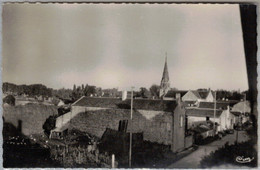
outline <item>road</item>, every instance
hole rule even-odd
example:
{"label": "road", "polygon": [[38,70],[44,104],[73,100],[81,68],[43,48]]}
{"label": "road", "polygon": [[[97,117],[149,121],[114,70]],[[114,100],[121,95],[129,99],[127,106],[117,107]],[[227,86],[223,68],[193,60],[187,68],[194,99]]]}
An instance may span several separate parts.
{"label": "road", "polygon": [[[200,168],[200,162],[203,157],[210,154],[210,152],[214,151],[221,147],[225,145],[226,142],[229,142],[229,144],[233,144],[236,140],[236,130],[235,133],[227,135],[220,140],[217,140],[209,144],[200,146],[199,147],[198,149],[187,156],[181,159],[167,167],[168,168]],[[238,131],[238,142],[241,142],[249,140],[249,139],[245,131]]]}

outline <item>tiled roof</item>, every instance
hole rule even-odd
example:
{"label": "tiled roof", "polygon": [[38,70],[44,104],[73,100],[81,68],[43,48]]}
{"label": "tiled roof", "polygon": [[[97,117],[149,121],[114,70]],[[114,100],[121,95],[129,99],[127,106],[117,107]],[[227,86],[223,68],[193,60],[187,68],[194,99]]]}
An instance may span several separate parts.
{"label": "tiled roof", "polygon": [[208,97],[209,92],[207,91],[198,91],[199,94],[202,99],[206,99],[207,95]]}
{"label": "tiled roof", "polygon": [[[189,116],[205,117],[209,117],[213,118],[214,116],[214,110],[212,109],[206,109],[192,108],[188,108],[190,109],[186,109],[186,115]],[[218,117],[222,114],[222,110],[216,110],[216,117]]]}
{"label": "tiled roof", "polygon": [[169,90],[165,96],[163,97],[170,97],[175,98],[177,93],[178,93],[182,96],[181,97],[187,93],[187,91],[179,90]]}
{"label": "tiled roof", "polygon": [[243,101],[239,102],[233,106],[232,111],[240,112],[244,112],[244,111],[248,113],[252,112],[251,111],[250,102],[248,101]]}
{"label": "tiled roof", "polygon": [[196,97],[200,99],[201,97],[198,91],[194,90],[192,92]]}
{"label": "tiled roof", "polygon": [[[199,102],[199,106],[197,107],[202,108],[207,108],[214,109],[214,102]],[[216,109],[221,109],[224,110],[222,109],[226,110],[229,104],[228,102],[217,102],[216,105]]]}
{"label": "tiled roof", "polygon": [[[131,105],[131,99],[127,99],[123,101],[119,98],[102,98],[86,97],[82,97],[82,98],[74,103],[73,106],[79,106],[94,107],[111,108],[130,109]],[[176,101],[162,100],[141,99],[134,99],[133,102],[133,107],[134,109],[145,110],[164,111],[167,111],[172,112],[175,108],[177,106],[177,102]]]}

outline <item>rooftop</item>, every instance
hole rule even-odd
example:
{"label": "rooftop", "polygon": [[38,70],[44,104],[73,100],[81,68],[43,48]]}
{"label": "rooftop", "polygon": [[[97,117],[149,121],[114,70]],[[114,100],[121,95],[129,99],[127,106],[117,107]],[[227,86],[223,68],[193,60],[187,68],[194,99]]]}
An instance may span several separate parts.
{"label": "rooftop", "polygon": [[[199,106],[197,107],[201,108],[205,108],[214,109],[214,107],[215,103],[213,102],[199,102]],[[216,102],[216,109],[220,109],[225,110],[228,108],[229,104],[228,102]]]}
{"label": "rooftop", "polygon": [[[205,117],[209,117],[212,118],[214,117],[214,113],[214,109],[193,108],[187,108],[186,111],[186,115],[189,116]],[[222,110],[216,110],[216,114],[215,116],[218,117],[222,114]]]}
{"label": "rooftop", "polygon": [[[122,100],[121,98],[104,98],[98,97],[100,98],[94,97],[83,97],[77,101],[72,105],[74,106],[78,106],[93,107],[112,108],[126,109],[130,109],[131,105],[131,99],[127,99],[123,101]],[[164,111],[168,111],[171,112],[176,108],[177,104],[178,103],[174,100],[161,100],[143,99],[134,99],[133,102],[133,109],[144,110]]]}

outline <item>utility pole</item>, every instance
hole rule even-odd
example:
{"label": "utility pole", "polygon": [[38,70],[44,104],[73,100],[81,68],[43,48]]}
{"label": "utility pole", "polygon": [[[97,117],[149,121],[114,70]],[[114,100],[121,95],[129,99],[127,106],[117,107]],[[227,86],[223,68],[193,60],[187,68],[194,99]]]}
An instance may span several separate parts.
{"label": "utility pole", "polygon": [[129,154],[129,168],[131,168],[132,164],[132,130],[133,124],[132,126],[133,121],[132,123],[133,115],[133,91],[134,87],[132,87],[131,92],[131,109],[130,113],[131,111],[130,116],[130,126],[131,124],[130,129],[130,139]]}
{"label": "utility pole", "polygon": [[215,94],[214,107],[214,120],[213,124],[214,136],[216,132],[216,129],[214,128],[216,128],[215,125],[216,109],[216,94],[217,96],[216,92],[215,90]]}

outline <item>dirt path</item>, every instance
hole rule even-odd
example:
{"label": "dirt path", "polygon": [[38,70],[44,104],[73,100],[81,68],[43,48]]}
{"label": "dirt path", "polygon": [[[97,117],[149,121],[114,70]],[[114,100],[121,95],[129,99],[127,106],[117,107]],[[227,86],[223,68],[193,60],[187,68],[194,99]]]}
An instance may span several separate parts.
{"label": "dirt path", "polygon": [[[210,154],[210,152],[214,151],[221,147],[225,145],[226,142],[229,142],[229,144],[233,144],[236,140],[236,130],[235,133],[227,135],[220,140],[218,140],[206,145],[199,146],[199,148],[195,151],[189,155],[174,163],[167,167],[168,168],[200,168],[200,162],[203,157]],[[242,131],[239,131],[238,136],[238,142],[241,142],[249,140],[248,136],[247,136],[246,132]]]}

